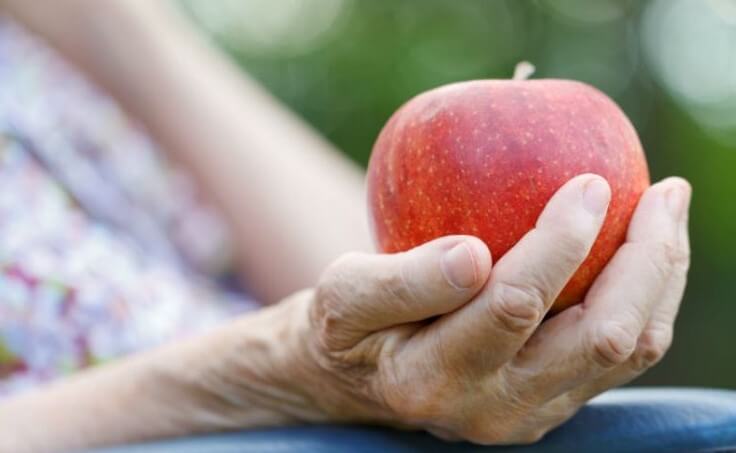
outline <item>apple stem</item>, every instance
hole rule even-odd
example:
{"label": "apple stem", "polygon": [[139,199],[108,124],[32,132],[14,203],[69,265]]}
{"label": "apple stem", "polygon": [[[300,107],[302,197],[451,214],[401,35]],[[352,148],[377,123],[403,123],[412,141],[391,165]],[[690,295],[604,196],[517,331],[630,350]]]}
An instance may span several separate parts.
{"label": "apple stem", "polygon": [[512,79],[515,80],[527,80],[535,71],[535,66],[527,61],[520,61],[515,67],[514,73]]}

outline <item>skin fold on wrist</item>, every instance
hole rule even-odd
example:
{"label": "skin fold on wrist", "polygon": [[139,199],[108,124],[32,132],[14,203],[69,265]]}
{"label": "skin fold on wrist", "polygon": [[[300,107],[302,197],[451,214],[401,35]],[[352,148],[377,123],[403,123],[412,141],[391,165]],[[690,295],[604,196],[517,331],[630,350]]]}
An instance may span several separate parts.
{"label": "skin fold on wrist", "polygon": [[196,408],[187,423],[190,430],[205,431],[277,426],[328,421],[329,417],[319,403],[319,393],[311,390],[314,379],[315,367],[305,348],[308,325],[305,298],[300,293],[278,304],[233,321],[207,336],[204,340],[193,346],[189,365],[181,362],[170,379],[176,379],[184,394],[190,395]]}

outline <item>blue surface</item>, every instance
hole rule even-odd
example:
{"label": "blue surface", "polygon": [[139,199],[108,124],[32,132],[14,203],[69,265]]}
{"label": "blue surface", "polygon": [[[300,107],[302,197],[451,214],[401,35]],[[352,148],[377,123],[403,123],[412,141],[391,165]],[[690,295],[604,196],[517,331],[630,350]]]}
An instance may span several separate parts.
{"label": "blue surface", "polygon": [[736,392],[698,389],[621,389],[611,391],[593,400],[565,425],[550,433],[540,442],[531,446],[509,447],[484,447],[463,443],[445,443],[426,434],[402,432],[379,428],[350,426],[313,426],[251,431],[198,437],[107,449],[104,453],[282,453],[305,452],[334,453],[353,452],[358,453],[379,451],[389,453],[440,451],[445,452],[479,452],[550,453],[589,452],[602,453],[623,452],[632,453],[655,452],[736,452]]}

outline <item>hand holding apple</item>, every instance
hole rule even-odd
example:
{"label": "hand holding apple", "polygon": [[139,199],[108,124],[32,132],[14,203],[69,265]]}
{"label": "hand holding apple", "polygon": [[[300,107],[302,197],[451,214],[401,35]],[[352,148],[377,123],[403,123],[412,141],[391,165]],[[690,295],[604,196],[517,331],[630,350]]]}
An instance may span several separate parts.
{"label": "hand holding apple", "polygon": [[[326,270],[315,290],[299,293],[282,308],[294,312],[274,319],[301,319],[301,333],[293,338],[294,352],[284,355],[284,368],[292,371],[292,388],[300,389],[300,397],[282,400],[313,401],[320,407],[312,420],[372,423],[425,429],[443,438],[468,440],[486,445],[533,442],[574,414],[591,396],[632,379],[662,358],[671,341],[672,327],[684,286],[687,267],[687,205],[690,187],[679,178],[669,178],[646,191],[632,219],[627,238],[589,292],[585,304],[575,305],[542,323],[545,312],[589,252],[604,220],[611,190],[601,177],[588,174],[574,177],[553,195],[533,228],[494,265],[486,244],[472,236],[445,236],[399,254],[347,254]],[[305,414],[300,407],[288,413]],[[218,399],[237,400],[236,394]]]}
{"label": "hand holding apple", "polygon": [[[691,188],[682,178],[668,178],[650,187],[646,163],[634,130],[614,103],[592,88],[574,82],[548,81],[533,85],[487,81],[460,84],[432,91],[409,102],[387,124],[377,142],[368,175],[369,203],[376,239],[387,256],[352,255],[336,262],[325,274],[315,294],[311,318],[319,339],[311,350],[337,370],[359,377],[360,384],[349,379],[328,386],[351,402],[364,401],[337,418],[423,428],[441,437],[494,445],[535,441],[574,414],[587,400],[608,389],[626,383],[657,363],[669,348],[689,266],[688,211]],[[542,323],[554,303],[559,314]]]}

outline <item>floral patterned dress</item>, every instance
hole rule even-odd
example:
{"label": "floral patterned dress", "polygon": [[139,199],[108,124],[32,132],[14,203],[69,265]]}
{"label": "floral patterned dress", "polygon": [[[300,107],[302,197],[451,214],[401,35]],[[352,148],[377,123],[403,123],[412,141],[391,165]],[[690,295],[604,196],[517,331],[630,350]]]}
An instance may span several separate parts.
{"label": "floral patterned dress", "polygon": [[83,368],[149,347],[178,336],[198,331],[257,305],[237,291],[228,291],[220,282],[227,273],[227,231],[217,214],[200,200],[191,179],[162,160],[153,143],[124,115],[118,106],[67,65],[60,57],[18,26],[0,17],[0,396],[26,389]]}

